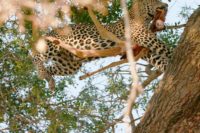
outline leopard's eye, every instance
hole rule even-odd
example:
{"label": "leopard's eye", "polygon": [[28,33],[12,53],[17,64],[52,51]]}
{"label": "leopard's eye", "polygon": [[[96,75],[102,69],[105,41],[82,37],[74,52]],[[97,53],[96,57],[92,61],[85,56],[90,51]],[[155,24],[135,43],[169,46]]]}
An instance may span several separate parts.
{"label": "leopard's eye", "polygon": [[149,13],[148,14],[149,16],[153,18],[155,16]]}

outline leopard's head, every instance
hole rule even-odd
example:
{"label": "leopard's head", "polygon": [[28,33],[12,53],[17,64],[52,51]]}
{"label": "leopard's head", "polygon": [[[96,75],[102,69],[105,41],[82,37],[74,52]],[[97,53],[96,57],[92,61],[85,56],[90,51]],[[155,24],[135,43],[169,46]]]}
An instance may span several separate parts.
{"label": "leopard's head", "polygon": [[135,18],[139,19],[144,22],[146,23],[150,23],[153,19],[159,15],[157,14],[162,12],[161,20],[164,22],[165,21],[164,19],[167,12],[168,6],[169,5],[165,3],[160,1],[161,0],[134,0],[133,3],[132,8],[130,10],[130,16],[131,18]]}

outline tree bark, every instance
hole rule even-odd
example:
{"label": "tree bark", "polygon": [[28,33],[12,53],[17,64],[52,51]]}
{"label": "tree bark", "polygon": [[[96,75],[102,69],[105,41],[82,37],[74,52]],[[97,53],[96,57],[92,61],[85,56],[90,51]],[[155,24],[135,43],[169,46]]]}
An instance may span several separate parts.
{"label": "tree bark", "polygon": [[147,110],[141,121],[136,128],[134,133],[200,133],[200,8],[198,8],[191,16],[182,35],[177,48],[175,49],[173,58],[168,67],[168,69],[165,74],[162,81],[160,83],[148,105]]}

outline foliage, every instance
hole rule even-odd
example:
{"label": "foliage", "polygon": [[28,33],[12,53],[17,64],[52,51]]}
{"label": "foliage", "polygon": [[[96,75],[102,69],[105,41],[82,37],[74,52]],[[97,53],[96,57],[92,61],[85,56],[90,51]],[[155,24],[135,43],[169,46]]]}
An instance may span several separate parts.
{"label": "foliage", "polygon": [[[99,20],[103,23],[108,24],[108,23],[112,23],[120,19],[122,15],[122,13],[120,5],[120,1],[118,0],[114,0],[111,2],[113,3],[108,6],[108,16],[104,16],[99,13],[97,13],[97,16]],[[71,19],[72,23],[93,23],[89,15],[88,14],[86,9],[78,9],[75,7],[71,7],[72,13]],[[132,0],[128,0],[127,3],[127,4],[130,9],[132,2]]]}

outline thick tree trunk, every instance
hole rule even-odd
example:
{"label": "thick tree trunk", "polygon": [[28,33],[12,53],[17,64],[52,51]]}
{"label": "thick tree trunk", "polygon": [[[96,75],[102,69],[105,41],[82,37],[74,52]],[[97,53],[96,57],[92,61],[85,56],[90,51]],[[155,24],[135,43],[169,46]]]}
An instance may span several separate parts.
{"label": "thick tree trunk", "polygon": [[146,112],[143,118],[139,124],[136,128],[135,133],[200,133],[200,8],[198,8],[192,15],[189,20],[180,40],[177,48],[174,53],[174,56],[165,74],[163,79],[159,85],[149,104]]}

